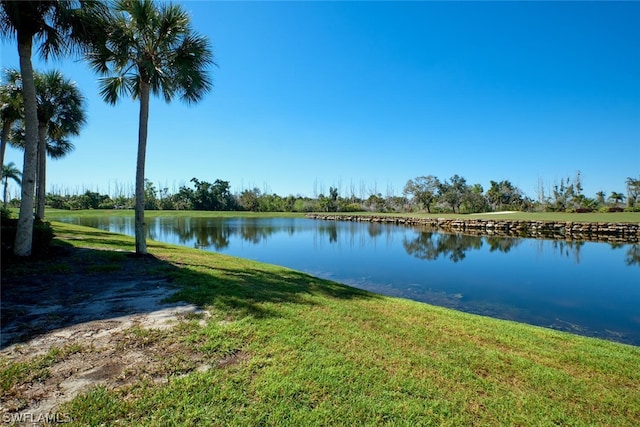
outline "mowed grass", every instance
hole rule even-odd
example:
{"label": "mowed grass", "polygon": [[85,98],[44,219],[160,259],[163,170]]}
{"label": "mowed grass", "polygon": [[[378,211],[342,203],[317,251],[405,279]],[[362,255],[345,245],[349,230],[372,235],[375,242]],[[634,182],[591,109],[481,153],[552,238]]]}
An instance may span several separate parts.
{"label": "mowed grass", "polygon": [[[581,222],[628,223],[640,223],[640,212],[627,212],[605,213],[601,212],[583,213],[548,212],[519,212],[497,213],[464,214],[442,213],[392,213],[358,212],[340,213],[330,213],[330,215],[355,216],[389,216],[422,218],[473,219],[509,220],[538,221]],[[158,210],[156,211],[145,211],[145,216],[150,219],[158,217],[215,217],[225,218],[248,217],[304,217],[304,213],[253,212],[201,211],[188,211]],[[48,220],[57,220],[67,217],[133,217],[133,210],[83,210],[73,211],[57,209],[47,209],[46,214]],[[14,216],[17,216],[17,210],[15,210]]]}
{"label": "mowed grass", "polygon": [[[154,262],[147,261],[149,274],[167,276],[180,290],[175,298],[197,304],[210,312],[204,324],[189,318],[173,338],[204,357],[211,368],[179,375],[166,372],[166,382],[144,381],[117,389],[97,387],[65,404],[57,412],[71,415],[73,425],[292,425],[395,425],[418,426],[513,425],[640,426],[640,348],[469,314],[410,301],[380,296],[281,267],[155,242],[148,242]],[[133,238],[82,227],[53,223],[59,244],[96,249],[91,262],[112,265],[121,252],[134,250]],[[45,274],[53,274],[44,261],[36,265]]]}
{"label": "mowed grass", "polygon": [[620,223],[640,223],[640,212],[617,212],[613,213],[603,212],[579,213],[553,212],[504,212],[470,214],[436,213],[389,213],[360,212],[356,213],[331,213],[331,215],[338,215],[351,216],[355,215],[370,216],[382,216],[421,218],[471,219],[510,220],[535,221],[574,222],[589,222]]}

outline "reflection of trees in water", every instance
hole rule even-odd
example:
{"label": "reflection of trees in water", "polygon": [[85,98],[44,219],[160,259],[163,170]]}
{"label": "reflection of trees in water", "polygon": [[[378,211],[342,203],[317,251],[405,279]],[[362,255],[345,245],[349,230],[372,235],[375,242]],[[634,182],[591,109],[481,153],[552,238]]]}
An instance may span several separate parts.
{"label": "reflection of trees in water", "polygon": [[333,243],[337,242],[338,236],[337,225],[334,221],[325,225],[318,227],[318,234],[321,235],[328,235],[330,244],[331,243]]}
{"label": "reflection of trees in water", "polygon": [[217,224],[214,226],[200,226],[192,228],[192,238],[195,238],[195,246],[205,248],[213,247],[217,250],[223,249],[229,246],[229,239],[233,233],[228,227],[222,226],[222,224]]}
{"label": "reflection of trees in water", "polygon": [[635,265],[639,265],[640,267],[640,244],[632,244],[626,253],[625,262],[628,266]]}
{"label": "reflection of trees in water", "polygon": [[374,238],[382,234],[384,230],[383,229],[382,225],[377,223],[369,223],[367,229],[367,231],[370,237]]}
{"label": "reflection of trees in water", "polygon": [[403,246],[408,254],[420,259],[429,260],[435,260],[441,256],[447,256],[454,262],[462,261],[465,257],[465,252],[471,249],[480,249],[482,246],[482,237],[457,234],[447,234],[432,232],[420,232],[417,237],[412,240],[405,238],[403,241]]}
{"label": "reflection of trees in water", "polygon": [[194,220],[190,218],[176,218],[170,226],[178,237],[180,242],[183,244],[190,241],[195,241],[194,247],[205,248],[213,247],[217,250],[225,248],[229,246],[229,238],[231,234],[228,227],[222,227],[220,223],[211,223]]}
{"label": "reflection of trees in water", "polygon": [[235,222],[204,220],[202,221],[189,218],[175,218],[173,222],[164,225],[167,229],[176,234],[182,244],[195,240],[195,246],[202,248],[208,248],[213,247],[216,251],[229,247],[231,238],[237,236],[243,240],[253,244],[257,244],[266,239],[273,234],[283,230],[292,236],[295,232],[295,226],[284,227],[260,224],[249,222],[233,223]]}
{"label": "reflection of trees in water", "polygon": [[243,223],[238,231],[241,238],[245,241],[255,244],[259,243],[263,240],[267,238],[279,230],[279,228],[272,226],[256,226],[255,224]]}
{"label": "reflection of trees in water", "polygon": [[508,253],[511,249],[521,244],[522,243],[522,239],[508,237],[492,236],[488,236],[483,239],[489,244],[490,248],[490,252],[499,251],[504,253]]}
{"label": "reflection of trees in water", "polygon": [[615,243],[611,243],[611,249],[618,249],[628,247],[625,257],[625,264],[629,266],[636,265],[640,266],[640,244],[637,243],[633,244]]}
{"label": "reflection of trees in water", "polygon": [[[583,241],[571,241],[555,240],[551,240],[551,245],[555,252],[561,255],[568,257],[573,257],[576,264],[580,264],[580,251],[585,242]],[[544,241],[541,241],[541,245],[542,245]]]}

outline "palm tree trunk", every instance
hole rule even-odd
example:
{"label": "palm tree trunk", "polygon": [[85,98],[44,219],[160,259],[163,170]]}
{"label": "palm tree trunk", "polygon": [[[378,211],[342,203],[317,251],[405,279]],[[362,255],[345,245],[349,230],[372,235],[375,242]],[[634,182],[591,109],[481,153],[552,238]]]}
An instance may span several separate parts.
{"label": "palm tree trunk", "polygon": [[20,209],[19,214],[14,250],[16,256],[30,256],[32,251],[34,192],[37,163],[37,130],[38,126],[36,93],[33,70],[31,59],[32,49],[32,38],[18,32],[18,48],[23,89],[25,124],[25,145]]}
{"label": "palm tree trunk", "polygon": [[146,238],[146,225],[144,219],[144,188],[145,166],[149,108],[150,87],[149,83],[141,82],[140,86],[140,101],[139,134],[136,176],[135,201],[135,237],[136,253],[140,255],[147,255]]}
{"label": "palm tree trunk", "polygon": [[37,172],[36,176],[37,180],[36,191],[36,218],[40,220],[44,220],[45,214],[46,190],[46,147],[47,125],[39,122],[38,129],[37,158]]}
{"label": "palm tree trunk", "polygon": [[[4,166],[4,161],[6,149],[7,141],[8,143],[8,138],[11,127],[11,121],[5,120],[2,127],[2,133],[0,141],[0,167]],[[2,177],[2,173],[0,170],[0,180]]]}
{"label": "palm tree trunk", "polygon": [[8,183],[8,177],[5,177],[4,180],[3,202],[3,206],[5,209],[7,205],[7,201]]}

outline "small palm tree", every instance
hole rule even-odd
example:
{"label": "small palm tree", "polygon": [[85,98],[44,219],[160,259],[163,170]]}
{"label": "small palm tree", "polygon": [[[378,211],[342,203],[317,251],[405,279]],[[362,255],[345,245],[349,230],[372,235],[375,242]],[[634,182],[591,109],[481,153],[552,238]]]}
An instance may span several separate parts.
{"label": "small palm tree", "polygon": [[75,147],[65,138],[79,135],[80,129],[86,122],[84,98],[73,81],[67,79],[58,71],[54,70],[43,74],[37,73],[35,78],[38,107],[38,163],[36,197],[36,218],[44,219],[46,195],[46,160],[47,154],[54,158],[59,158],[69,153]]}
{"label": "small palm tree", "polygon": [[623,202],[626,197],[623,193],[613,192],[612,191],[609,197],[609,200],[613,201],[616,205],[622,202]]}
{"label": "small palm tree", "polygon": [[23,109],[22,100],[22,95],[21,80],[19,71],[15,69],[7,69],[3,71],[3,79],[4,83],[0,87],[0,120],[2,125],[0,143],[0,164],[4,165],[4,160],[6,148],[13,123],[21,118]]}
{"label": "small palm tree", "polygon": [[94,70],[105,77],[100,79],[100,94],[106,102],[113,105],[125,94],[140,100],[140,108],[135,193],[135,241],[137,254],[146,254],[146,233],[144,219],[144,180],[150,93],[162,95],[168,103],[178,94],[187,103],[198,102],[212,87],[206,68],[213,63],[213,55],[207,38],[198,34],[191,29],[190,18],[181,6],[166,3],[158,4],[148,0],[120,0],[115,2],[113,13],[107,27],[105,44],[94,48],[88,58]]}
{"label": "small palm tree", "polygon": [[6,209],[7,202],[8,180],[11,179],[15,181],[19,185],[21,184],[21,180],[22,174],[19,169],[15,166],[14,162],[10,162],[9,164],[3,165],[2,170],[2,179],[4,179],[3,205]]}

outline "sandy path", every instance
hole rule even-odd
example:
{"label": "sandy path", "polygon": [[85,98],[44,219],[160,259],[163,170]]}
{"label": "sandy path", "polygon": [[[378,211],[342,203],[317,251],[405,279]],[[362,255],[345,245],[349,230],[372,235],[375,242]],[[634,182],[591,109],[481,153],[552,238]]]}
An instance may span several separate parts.
{"label": "sandy path", "polygon": [[[179,345],[179,340],[170,337],[172,329],[187,315],[194,313],[201,317],[207,315],[195,306],[182,303],[163,303],[177,291],[165,278],[134,279],[130,270],[125,269],[124,273],[96,275],[94,281],[81,274],[67,274],[44,277],[2,277],[0,370],[12,362],[32,362],[56,347],[62,355],[46,367],[46,374],[38,378],[30,377],[0,395],[0,418],[3,422],[19,420],[18,425],[34,425],[32,421],[42,420],[48,416],[59,417],[53,419],[64,420],[66,415],[55,414],[59,405],[99,384],[110,388],[129,384],[144,378],[157,382],[167,381],[167,365],[171,374],[209,368],[200,356]],[[174,355],[177,361],[170,363]],[[145,329],[150,333],[139,333]]]}

